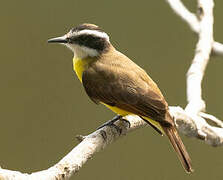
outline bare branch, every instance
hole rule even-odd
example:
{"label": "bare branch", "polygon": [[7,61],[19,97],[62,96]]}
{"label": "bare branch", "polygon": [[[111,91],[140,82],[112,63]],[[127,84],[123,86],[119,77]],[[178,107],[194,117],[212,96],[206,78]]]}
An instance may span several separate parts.
{"label": "bare branch", "polygon": [[223,44],[215,41],[213,44],[213,51],[214,49],[213,54],[219,55],[223,55]]}
{"label": "bare branch", "polygon": [[192,31],[195,31],[193,32],[199,33],[200,29],[200,25],[198,20],[195,14],[190,12],[184,5],[181,1],[182,0],[166,0],[167,2],[175,13],[183,20],[188,24]]}
{"label": "bare branch", "polygon": [[204,141],[206,143],[213,146],[222,146],[223,144],[223,128],[211,126],[206,121],[206,119],[213,120],[213,118],[216,123],[220,123],[217,125],[222,125],[222,122],[213,116],[200,112],[199,115],[191,114],[187,112],[180,107],[173,107],[169,106],[170,110],[172,116],[174,116],[177,127],[180,132],[189,137],[194,137]]}
{"label": "bare branch", "polygon": [[[132,131],[146,126],[146,123],[142,119],[137,116],[129,115],[124,118],[129,121],[131,125],[130,128],[128,123],[119,120],[116,124],[121,130],[121,134],[116,128],[112,127],[105,127],[90,134],[86,136],[81,136],[83,139],[76,147],[54,166],[46,170],[41,171],[30,174],[24,174],[20,172],[4,169],[0,169],[0,180],[13,180],[18,179],[33,180],[45,179],[50,180],[61,180],[68,179],[74,174],[78,172],[80,168],[98,152],[102,150],[110,144],[124,135]],[[201,121],[202,127],[202,131],[199,131],[194,121],[197,119],[188,115],[182,108],[178,107],[169,107],[171,115],[173,116],[177,125],[179,131],[188,136],[198,138],[213,146],[223,145],[223,129],[210,126],[205,121]]]}
{"label": "bare branch", "polygon": [[[191,28],[195,32],[200,36],[197,44],[194,58],[187,74],[187,96],[188,104],[185,110],[180,107],[169,107],[171,115],[174,117],[178,130],[182,133],[189,137],[194,137],[204,141],[206,143],[213,146],[219,146],[223,145],[223,122],[212,115],[203,112],[205,109],[205,103],[202,97],[202,93],[201,84],[212,49],[217,55],[223,55],[223,44],[213,41],[213,9],[214,5],[213,0],[198,0],[198,16],[190,12],[183,4],[180,0],[166,0],[177,15],[179,15]],[[95,153],[100,151],[113,142],[122,136],[133,130],[146,126],[145,122],[137,116],[128,116],[124,117],[130,122],[131,126],[127,123],[123,121],[117,121],[116,126],[122,130],[120,132],[117,128],[109,127],[105,127],[86,136],[77,136],[77,138],[80,142],[76,147],[54,166],[48,169],[30,174],[24,174],[17,171],[13,171],[0,168],[0,180],[28,179],[26,180],[40,179],[55,180],[68,179],[71,175],[76,173],[88,160],[92,158]],[[219,127],[212,126],[207,123],[207,120],[214,122]]]}
{"label": "bare branch", "polygon": [[[199,33],[201,28],[200,25],[200,23],[196,15],[188,10],[184,5],[181,0],[166,0],[167,2],[175,13],[184,21],[188,24],[192,31]],[[223,44],[218,42],[213,42],[212,46],[214,54],[223,55]]]}
{"label": "bare branch", "polygon": [[212,0],[202,1],[203,0],[198,0],[199,10],[200,27],[199,38],[196,49],[194,58],[190,67],[187,73],[187,96],[188,104],[185,110],[188,112],[196,114],[201,111],[205,111],[205,103],[202,99],[202,92],[201,85],[204,74],[211,52],[213,41],[213,10],[214,4]]}
{"label": "bare branch", "polygon": [[104,149],[108,145],[127,133],[136,129],[142,127],[146,126],[146,123],[137,116],[129,116],[125,118],[127,118],[131,125],[129,128],[129,124],[123,121],[118,121],[116,125],[121,129],[121,134],[116,128],[112,127],[105,127],[98,130],[86,136],[80,136],[82,141],[76,147],[54,166],[46,170],[41,171],[30,174],[24,174],[17,171],[13,171],[4,169],[0,169],[0,180],[12,180],[16,179],[29,180],[37,180],[41,179],[54,180],[61,180],[68,179],[71,175],[76,173],[88,160],[92,158],[95,153],[100,151]]}
{"label": "bare branch", "polygon": [[[188,136],[196,137],[203,140],[207,143],[213,146],[221,146],[223,141],[223,125],[222,121],[218,119],[214,116],[203,112],[205,109],[205,102],[202,98],[202,90],[201,85],[205,70],[209,60],[210,55],[212,50],[219,55],[223,55],[223,44],[213,41],[213,10],[214,4],[213,0],[205,0],[207,1],[198,0],[198,12],[197,16],[189,11],[180,0],[166,0],[177,15],[179,15],[191,28],[195,32],[199,34],[199,39],[197,44],[194,58],[190,67],[187,74],[187,96],[188,104],[184,110],[179,107],[170,107],[170,109],[175,118],[179,131]],[[208,124],[206,120],[214,122],[218,127],[215,127]]]}

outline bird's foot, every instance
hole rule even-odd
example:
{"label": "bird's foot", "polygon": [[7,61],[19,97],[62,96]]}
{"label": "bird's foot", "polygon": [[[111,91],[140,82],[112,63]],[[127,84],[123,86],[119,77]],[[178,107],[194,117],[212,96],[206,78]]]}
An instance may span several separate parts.
{"label": "bird's foot", "polygon": [[106,126],[116,126],[117,127],[114,123],[119,120],[122,119],[122,116],[118,115],[116,116],[112,119],[103,124],[97,128],[97,130],[102,128]]}
{"label": "bird's foot", "polygon": [[122,133],[122,129],[116,125],[114,123],[119,120],[122,121],[126,122],[126,124],[127,122],[130,128],[130,122],[122,118],[122,116],[118,115],[116,116],[112,119],[108,121],[99,127],[98,126],[97,130],[102,128],[106,126],[111,126],[115,128],[120,134]]}

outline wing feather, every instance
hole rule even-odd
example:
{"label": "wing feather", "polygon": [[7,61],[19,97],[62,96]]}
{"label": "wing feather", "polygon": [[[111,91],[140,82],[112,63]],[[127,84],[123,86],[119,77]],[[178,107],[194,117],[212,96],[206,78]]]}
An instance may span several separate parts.
{"label": "wing feather", "polygon": [[[146,116],[158,121],[165,121],[165,115],[168,108],[167,104],[163,96],[157,86],[152,80],[146,73],[146,72],[129,59],[125,60],[126,62],[119,61],[121,60],[112,61],[113,64],[108,64],[110,63],[102,61],[97,61],[91,65],[88,69],[83,72],[82,79],[83,84],[86,92],[91,99],[96,103],[102,102],[109,105],[114,106],[141,116]],[[123,66],[123,62],[126,65],[127,66]]]}

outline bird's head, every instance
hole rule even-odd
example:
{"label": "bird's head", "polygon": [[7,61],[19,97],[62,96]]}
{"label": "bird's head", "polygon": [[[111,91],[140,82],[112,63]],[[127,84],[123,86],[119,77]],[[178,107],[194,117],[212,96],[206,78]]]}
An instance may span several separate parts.
{"label": "bird's head", "polygon": [[69,32],[63,36],[54,38],[48,40],[49,43],[60,43],[65,45],[73,51],[75,57],[79,58],[92,57],[96,57],[107,51],[111,45],[109,40],[109,36],[101,29],[97,26],[93,24],[82,24],[72,29]]}

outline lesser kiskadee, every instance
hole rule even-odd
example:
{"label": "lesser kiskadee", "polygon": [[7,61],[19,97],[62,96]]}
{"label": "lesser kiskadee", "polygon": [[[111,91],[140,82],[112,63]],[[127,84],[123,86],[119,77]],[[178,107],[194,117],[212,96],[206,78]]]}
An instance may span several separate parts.
{"label": "lesser kiskadee", "polygon": [[59,37],[48,40],[49,43],[62,43],[72,50],[74,54],[73,63],[73,68],[91,100],[97,104],[101,103],[122,117],[130,114],[134,114],[139,116],[149,123],[150,125],[158,131],[167,135],[183,166],[188,173],[192,172],[191,161],[189,156],[176,129],[173,119],[170,115],[168,108],[168,105],[156,84],[148,75],[144,70],[137,65],[126,56],[115,49],[110,42],[109,37],[104,31],[97,26],[92,24],[82,24],[72,29],[62,37]]}

